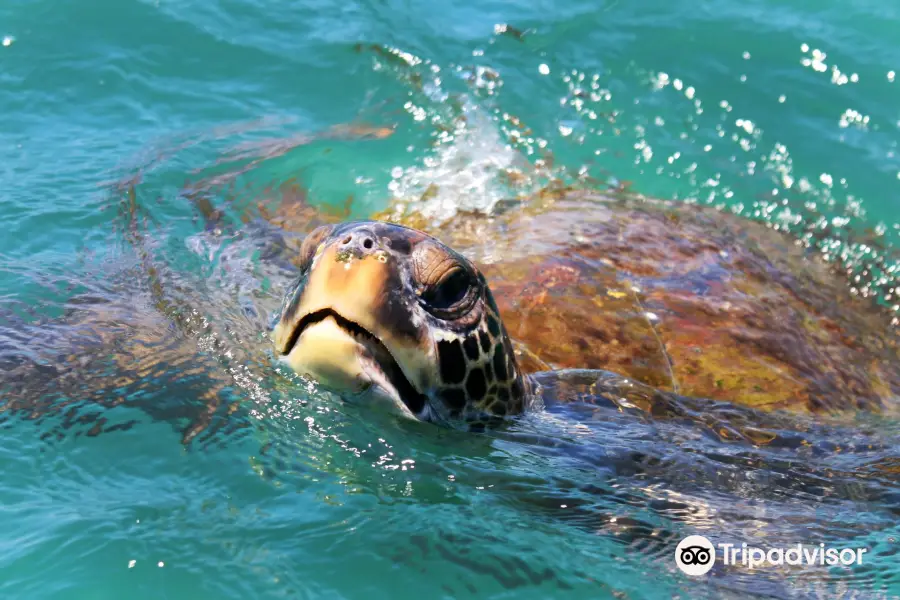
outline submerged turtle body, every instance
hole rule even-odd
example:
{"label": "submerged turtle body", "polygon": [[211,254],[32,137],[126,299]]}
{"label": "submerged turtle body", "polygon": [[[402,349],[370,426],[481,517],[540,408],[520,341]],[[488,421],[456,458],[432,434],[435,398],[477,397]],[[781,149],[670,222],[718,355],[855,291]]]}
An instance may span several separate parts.
{"label": "submerged turtle body", "polygon": [[[900,390],[897,341],[882,316],[848,294],[846,285],[823,264],[776,231],[717,212],[644,203],[632,203],[572,194],[533,215],[511,213],[492,219],[461,219],[435,233],[448,245],[422,232],[379,222],[358,222],[318,229],[304,242],[298,263],[304,275],[289,294],[275,336],[278,350],[295,370],[330,382],[340,389],[379,389],[406,412],[423,419],[481,421],[520,412],[552,391],[553,399],[623,400],[623,404],[651,410],[667,401],[665,392],[763,407],[811,411],[823,409],[889,409]],[[577,370],[530,377],[528,371]]]}

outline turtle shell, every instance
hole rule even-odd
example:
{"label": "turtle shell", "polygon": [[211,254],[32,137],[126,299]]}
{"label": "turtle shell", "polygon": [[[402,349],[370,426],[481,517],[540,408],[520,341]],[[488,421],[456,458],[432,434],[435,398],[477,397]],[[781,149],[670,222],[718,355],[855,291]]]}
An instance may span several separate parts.
{"label": "turtle shell", "polygon": [[560,195],[537,209],[519,210],[489,218],[462,218],[435,226],[420,221],[408,223],[434,234],[478,263],[488,279],[525,371],[585,367],[613,371],[658,388],[690,396],[730,401],[765,409],[788,409],[804,412],[861,409],[878,411],[892,407],[900,393],[900,342],[887,314],[870,301],[852,295],[846,278],[792,238],[759,223],[713,209],[655,201],[637,201],[574,192]]}

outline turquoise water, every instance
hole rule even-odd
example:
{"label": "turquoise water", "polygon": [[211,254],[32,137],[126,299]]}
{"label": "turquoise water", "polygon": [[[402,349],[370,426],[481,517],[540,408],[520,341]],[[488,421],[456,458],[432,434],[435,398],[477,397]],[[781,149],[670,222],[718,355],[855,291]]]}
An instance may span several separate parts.
{"label": "turquoise water", "polygon": [[[77,308],[161,341],[149,351],[169,362],[142,370],[139,342],[122,350],[140,379],[103,392],[144,408],[114,407],[102,414],[123,430],[88,437],[96,421],[61,418],[5,421],[0,484],[0,595],[4,598],[532,597],[649,598],[765,594],[771,597],[900,596],[896,535],[897,483],[890,475],[853,475],[867,460],[891,464],[898,424],[878,421],[820,434],[877,450],[836,460],[812,452],[783,459],[777,448],[731,458],[711,441],[613,418],[584,439],[551,419],[527,418],[509,438],[484,438],[383,419],[273,375],[260,334],[289,276],[243,239],[210,236],[189,197],[208,197],[236,220],[243,207],[287,181],[300,180],[313,204],[340,206],[352,195],[351,215],[364,215],[385,207],[391,197],[416,200],[437,183],[420,209],[436,218],[536,189],[551,176],[723,207],[803,234],[828,222],[825,247],[863,274],[858,289],[891,306],[900,203],[900,8],[870,1],[540,2],[296,2],[124,2],[17,2],[0,7],[0,198],[6,231],[0,238],[0,280],[4,302],[0,351],[45,364],[73,360],[57,354],[58,330],[41,320]],[[873,566],[852,572],[741,573],[699,582],[679,574],[671,559],[673,540],[704,526],[791,542],[860,542],[873,549]],[[211,375],[222,370],[231,377],[223,396],[244,407],[227,417],[221,405],[211,420],[224,428],[181,445]],[[394,129],[385,139],[326,139],[345,123]],[[53,389],[61,397],[90,397],[90,380],[79,376]],[[90,355],[84,373],[120,370],[108,353]],[[203,356],[183,359],[177,345],[199,340]],[[529,443],[535,431],[558,440],[556,446]],[[768,469],[749,471],[738,458],[762,460]],[[514,168],[524,175],[512,188],[503,174]]]}

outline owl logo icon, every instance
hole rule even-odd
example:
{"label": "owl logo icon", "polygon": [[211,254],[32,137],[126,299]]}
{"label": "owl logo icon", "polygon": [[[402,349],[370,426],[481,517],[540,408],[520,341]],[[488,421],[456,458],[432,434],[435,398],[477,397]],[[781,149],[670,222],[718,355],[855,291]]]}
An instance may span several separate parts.
{"label": "owl logo icon", "polygon": [[710,571],[715,562],[715,549],[712,543],[704,536],[692,535],[683,539],[675,549],[675,558],[676,564],[681,571],[690,576],[701,576]]}

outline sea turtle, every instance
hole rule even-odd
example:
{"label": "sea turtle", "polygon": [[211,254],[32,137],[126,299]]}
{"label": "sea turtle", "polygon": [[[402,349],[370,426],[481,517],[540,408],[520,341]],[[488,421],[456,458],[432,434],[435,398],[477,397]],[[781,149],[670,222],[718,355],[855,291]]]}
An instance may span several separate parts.
{"label": "sea turtle", "polygon": [[590,400],[655,410],[675,394],[728,401],[764,409],[784,408],[804,412],[855,410],[894,411],[900,390],[898,342],[885,313],[854,296],[830,266],[783,234],[755,223],[711,209],[569,191],[535,210],[510,212],[491,218],[463,218],[442,225],[436,237],[400,224],[405,218],[393,211],[380,215],[383,220],[321,225],[304,239],[295,259],[301,274],[288,291],[273,336],[278,355],[295,370],[352,396],[367,389],[390,400],[408,416],[443,423],[465,422],[478,428],[497,418],[518,414],[545,401]]}
{"label": "sea turtle", "polygon": [[[3,410],[38,415],[87,397],[107,407],[126,403],[149,377],[172,372],[165,363],[264,361],[264,348],[255,337],[267,312],[277,312],[282,291],[291,282],[274,335],[276,349],[294,368],[353,396],[366,381],[410,415],[446,423],[467,422],[476,428],[548,402],[587,400],[652,412],[672,411],[672,398],[727,402],[765,410],[782,408],[797,412],[894,412],[900,389],[900,346],[888,315],[874,303],[851,293],[845,278],[819,257],[783,233],[720,211],[662,201],[570,189],[552,190],[494,216],[462,214],[447,222],[431,223],[410,207],[397,206],[373,216],[378,222],[343,223],[345,215],[313,210],[296,181],[259,200],[260,217],[235,225],[203,195],[191,196],[204,219],[209,243],[233,236],[256,249],[258,270],[247,274],[247,307],[229,291],[240,268],[229,267],[228,279],[202,287],[180,284],[178,273],[152,258],[133,187],[123,196],[124,233],[141,260],[125,277],[143,272],[146,308],[134,311],[141,292],[132,285],[127,295],[105,288],[76,301],[66,320],[34,324],[28,351],[9,359]],[[223,383],[198,385],[205,407],[185,425],[185,442],[205,429],[220,411],[238,408],[222,400],[221,388],[236,385],[232,374],[209,368]],[[210,353],[209,335],[222,345],[229,335],[212,335],[220,311],[251,311],[229,325],[233,337],[227,350]],[[717,434],[766,441],[770,434],[716,424]],[[96,283],[123,289],[103,276]],[[154,414],[165,414],[158,406],[141,406]],[[263,277],[270,281],[265,294],[259,290]],[[62,404],[47,398],[69,396]]]}

